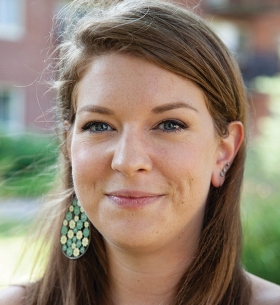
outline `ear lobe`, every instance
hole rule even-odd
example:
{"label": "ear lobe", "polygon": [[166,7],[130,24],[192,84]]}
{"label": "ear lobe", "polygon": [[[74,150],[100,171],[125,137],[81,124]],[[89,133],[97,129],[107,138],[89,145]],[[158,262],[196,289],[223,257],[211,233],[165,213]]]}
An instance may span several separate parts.
{"label": "ear lobe", "polygon": [[220,187],[224,183],[226,172],[229,168],[233,161],[244,139],[244,131],[243,124],[239,121],[233,121],[228,126],[228,136],[221,139],[217,151],[217,157],[215,166],[213,170],[212,175],[211,182],[214,187]]}

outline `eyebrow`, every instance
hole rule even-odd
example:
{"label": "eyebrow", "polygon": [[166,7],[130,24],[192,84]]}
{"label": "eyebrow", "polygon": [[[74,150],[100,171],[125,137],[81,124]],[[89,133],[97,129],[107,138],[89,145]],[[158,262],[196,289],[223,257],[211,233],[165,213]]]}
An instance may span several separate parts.
{"label": "eyebrow", "polygon": [[171,103],[155,107],[152,111],[152,112],[156,114],[163,113],[163,112],[175,109],[182,108],[187,108],[195,111],[198,112],[198,110],[189,104],[184,102],[173,102],[175,103]]}
{"label": "eyebrow", "polygon": [[113,115],[114,113],[113,111],[107,108],[102,106],[92,105],[88,105],[81,107],[77,113],[86,112],[96,113],[108,115]]}
{"label": "eyebrow", "polygon": [[[164,105],[158,106],[152,109],[152,113],[157,114],[158,114],[175,109],[182,108],[187,108],[192,110],[198,112],[198,110],[189,104],[184,102],[176,102],[172,103],[169,103]],[[114,113],[113,111],[107,108],[102,106],[92,105],[88,105],[81,107],[77,113],[86,112],[96,113],[108,115],[113,115]]]}

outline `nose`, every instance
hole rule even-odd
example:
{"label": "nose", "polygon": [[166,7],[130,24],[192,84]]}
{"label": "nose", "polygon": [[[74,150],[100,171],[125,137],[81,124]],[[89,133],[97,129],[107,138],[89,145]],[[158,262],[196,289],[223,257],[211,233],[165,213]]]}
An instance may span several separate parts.
{"label": "nose", "polygon": [[123,132],[116,144],[114,148],[112,161],[111,165],[112,169],[121,173],[128,177],[130,177],[140,172],[149,172],[152,168],[152,162],[149,156],[146,142],[143,135],[142,136],[135,131],[130,130],[129,132]]}

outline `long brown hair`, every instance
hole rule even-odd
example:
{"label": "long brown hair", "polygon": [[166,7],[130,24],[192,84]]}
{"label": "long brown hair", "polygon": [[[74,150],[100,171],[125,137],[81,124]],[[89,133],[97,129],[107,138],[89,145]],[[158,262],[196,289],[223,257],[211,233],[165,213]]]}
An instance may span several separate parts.
{"label": "long brown hair", "polygon": [[[46,268],[42,277],[35,283],[28,285],[27,304],[47,305],[110,304],[110,290],[107,274],[107,260],[102,237],[92,225],[91,232],[92,236],[90,248],[83,257],[77,260],[69,260],[62,254],[59,240],[60,228],[64,214],[72,201],[73,189],[71,177],[71,169],[66,150],[66,131],[63,124],[66,120],[72,125],[75,119],[75,89],[90,64],[96,56],[112,52],[120,52],[143,58],[172,72],[194,82],[204,93],[208,109],[213,119],[216,132],[221,138],[228,135],[227,125],[233,121],[241,121],[246,129],[246,95],[238,66],[230,53],[218,37],[213,33],[202,19],[188,10],[164,1],[145,0],[141,1],[125,0],[121,2],[116,1],[74,0],[62,14],[66,17],[62,23],[64,30],[61,34],[61,42],[56,53],[56,68],[53,86],[57,92],[56,107],[57,130],[61,143],[60,174],[62,189],[55,201],[56,212],[49,224],[46,241],[51,245]],[[212,186],[209,193],[203,228],[201,234],[198,250],[192,263],[178,284],[177,294],[172,304],[211,305],[249,304],[250,288],[240,262],[241,248],[240,197],[244,166],[246,141],[244,141],[237,154],[222,186],[218,188]]]}

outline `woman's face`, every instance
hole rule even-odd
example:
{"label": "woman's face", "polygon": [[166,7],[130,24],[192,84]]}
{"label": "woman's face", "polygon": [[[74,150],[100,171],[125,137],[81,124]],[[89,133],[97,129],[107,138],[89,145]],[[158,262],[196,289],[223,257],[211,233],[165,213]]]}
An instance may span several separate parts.
{"label": "woman's face", "polygon": [[72,165],[74,186],[77,197],[91,221],[104,237],[106,243],[131,251],[152,251],[167,246],[196,245],[201,229],[205,206],[213,173],[217,170],[217,165],[220,154],[219,138],[216,136],[212,119],[207,109],[202,91],[192,83],[148,61],[125,54],[111,54],[96,57],[77,87],[76,96],[77,105],[75,122],[70,135],[69,152]]}

